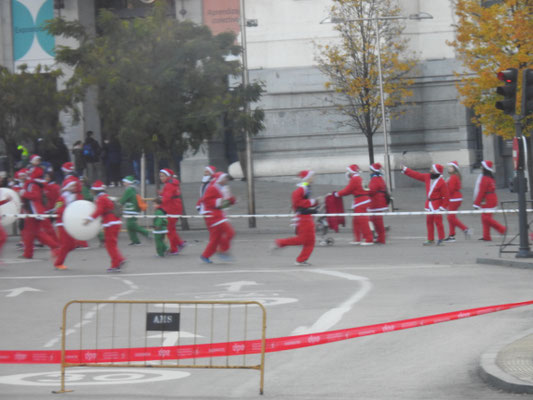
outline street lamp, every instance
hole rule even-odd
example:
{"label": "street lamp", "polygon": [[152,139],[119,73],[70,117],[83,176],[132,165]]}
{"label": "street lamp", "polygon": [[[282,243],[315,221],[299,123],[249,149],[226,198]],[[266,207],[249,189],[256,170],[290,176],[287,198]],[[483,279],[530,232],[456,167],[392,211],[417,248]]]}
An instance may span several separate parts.
{"label": "street lamp", "polygon": [[[373,21],[375,25],[377,46],[378,70],[378,74],[380,98],[382,118],[382,127],[384,138],[384,154],[386,174],[386,185],[392,193],[392,185],[390,159],[389,142],[389,135],[386,123],[386,112],[384,100],[383,78],[382,74],[381,51],[380,34],[378,21],[383,20],[413,20],[434,19],[431,14],[424,12],[420,12],[406,16],[377,16],[369,18],[350,18],[328,17],[324,19],[320,22],[321,24],[347,22],[366,21]],[[391,200],[390,208],[393,209],[393,204]]]}

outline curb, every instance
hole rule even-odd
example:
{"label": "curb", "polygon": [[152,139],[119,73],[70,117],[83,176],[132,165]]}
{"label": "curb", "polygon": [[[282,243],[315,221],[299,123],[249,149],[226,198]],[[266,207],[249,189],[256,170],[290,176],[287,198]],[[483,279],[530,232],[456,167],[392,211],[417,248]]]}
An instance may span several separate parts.
{"label": "curb", "polygon": [[529,269],[533,269],[533,262],[523,261],[516,261],[503,259],[481,258],[477,258],[476,261],[477,264],[486,264],[491,265],[504,266],[516,268]]}
{"label": "curb", "polygon": [[533,334],[533,330],[530,330],[506,342],[494,346],[488,349],[481,357],[480,361],[479,374],[482,380],[494,387],[508,392],[520,394],[533,394],[533,384],[528,383],[517,378],[503,370],[498,366],[496,361],[499,353],[507,346],[532,334]]}

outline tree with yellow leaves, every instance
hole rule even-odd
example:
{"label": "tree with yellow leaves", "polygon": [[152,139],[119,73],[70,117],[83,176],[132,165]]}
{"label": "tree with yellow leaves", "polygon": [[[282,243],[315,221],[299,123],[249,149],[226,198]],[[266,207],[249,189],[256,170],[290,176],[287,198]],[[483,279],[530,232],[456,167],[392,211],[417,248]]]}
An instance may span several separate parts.
{"label": "tree with yellow leaves", "polygon": [[[496,94],[495,88],[503,83],[497,79],[497,72],[510,68],[524,69],[533,67],[533,0],[503,0],[496,2],[481,2],[477,0],[456,0],[457,30],[456,40],[450,43],[456,50],[458,59],[462,61],[466,70],[456,74],[460,79],[456,85],[461,97],[461,101],[465,106],[473,109],[475,115],[472,121],[479,126],[483,126],[484,133],[497,135],[507,138],[514,136],[514,127],[512,117],[495,108],[495,103],[503,98]],[[520,113],[520,102],[517,103],[517,113]]]}
{"label": "tree with yellow leaves", "polygon": [[330,17],[335,24],[335,29],[339,34],[339,39],[333,44],[318,46],[320,53],[317,58],[319,68],[328,78],[326,88],[334,91],[331,101],[343,115],[348,117],[345,124],[364,134],[367,139],[369,159],[370,163],[374,163],[374,154],[373,135],[383,124],[383,117],[380,106],[379,76],[378,71],[378,47],[377,36],[381,39],[379,43],[381,59],[384,97],[384,102],[390,116],[394,117],[401,113],[398,106],[402,105],[411,94],[409,86],[414,82],[406,76],[416,64],[415,56],[407,51],[407,39],[401,36],[405,26],[397,19],[391,18],[399,15],[400,9],[394,5],[397,1],[387,0],[333,0]]}

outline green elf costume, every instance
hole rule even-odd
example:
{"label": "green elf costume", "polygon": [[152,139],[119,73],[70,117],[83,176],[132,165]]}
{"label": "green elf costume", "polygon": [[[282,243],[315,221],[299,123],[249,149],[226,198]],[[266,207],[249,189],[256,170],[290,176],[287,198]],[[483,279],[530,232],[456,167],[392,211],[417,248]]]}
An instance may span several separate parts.
{"label": "green elf costume", "polygon": [[168,232],[167,227],[168,220],[167,222],[166,212],[160,206],[157,206],[154,214],[156,215],[153,222],[153,234],[156,247],[156,252],[159,257],[164,257],[168,250],[168,248],[165,242],[165,238]]}
{"label": "green elf costume", "polygon": [[[134,185],[136,179],[132,176],[127,176],[121,180],[126,188],[126,189],[123,195],[119,201],[123,208],[123,215],[132,216],[140,214],[140,209],[137,200],[137,192]],[[130,217],[126,219],[126,226],[129,237],[131,241],[130,246],[140,245],[140,241],[137,234],[139,233],[149,239],[149,234],[148,230],[138,225],[136,217]]]}

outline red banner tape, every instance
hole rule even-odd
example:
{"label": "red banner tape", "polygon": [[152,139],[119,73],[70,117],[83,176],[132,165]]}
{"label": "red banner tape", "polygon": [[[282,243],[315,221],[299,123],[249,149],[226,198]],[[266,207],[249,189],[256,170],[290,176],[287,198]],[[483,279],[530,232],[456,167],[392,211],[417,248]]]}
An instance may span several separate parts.
{"label": "red banner tape", "polygon": [[[246,354],[256,354],[261,352],[261,340],[242,341],[163,347],[82,350],[67,350],[65,356],[67,363],[81,364],[122,362],[135,362],[184,359],[229,356],[234,356]],[[266,352],[276,352],[330,343],[343,340],[401,330],[419,327],[482,315],[524,306],[533,305],[533,301],[477,308],[404,320],[339,330],[294,336],[266,339]],[[15,350],[13,351],[0,351],[0,364],[56,364],[61,363],[61,351],[55,350],[42,351],[36,350]]]}

